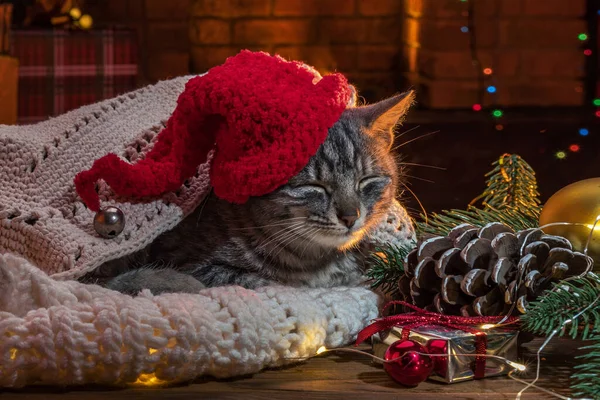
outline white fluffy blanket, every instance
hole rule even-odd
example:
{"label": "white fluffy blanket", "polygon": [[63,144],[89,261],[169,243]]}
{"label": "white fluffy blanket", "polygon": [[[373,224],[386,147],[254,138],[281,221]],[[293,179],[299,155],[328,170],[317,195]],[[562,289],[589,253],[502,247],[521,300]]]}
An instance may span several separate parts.
{"label": "white fluffy blanket", "polygon": [[[172,228],[199,204],[207,190],[208,165],[201,166],[196,178],[178,194],[170,193],[147,202],[133,202],[118,198],[101,182],[99,189],[103,204],[116,205],[124,211],[128,222],[122,234],[111,240],[100,238],[93,229],[93,213],[83,205],[73,189],[73,179],[76,173],[90,167],[95,159],[112,151],[133,162],[144,156],[172,111],[188,77],[181,77],[82,108],[39,124],[27,126],[0,126],[0,387],[19,387],[35,383],[62,385],[94,383],[116,385],[136,383],[183,382],[206,374],[220,378],[252,373],[314,355],[319,346],[333,347],[347,345],[377,313],[378,300],[375,294],[363,288],[315,289],[271,287],[253,291],[230,287],[205,290],[198,294],[168,294],[157,296],[145,293],[135,299],[97,286],[81,284],[74,280],[107,261],[139,250],[163,232]],[[414,232],[405,210],[395,202],[390,213],[369,236],[375,246],[390,242],[400,245],[412,239]]]}
{"label": "white fluffy blanket", "polygon": [[171,383],[188,381],[202,375],[222,378],[258,372],[265,367],[275,367],[314,355],[320,346],[335,347],[347,344],[378,313],[378,297],[372,292],[362,288],[316,289],[296,289],[284,287],[269,287],[253,291],[235,287],[208,289],[198,294],[166,294],[155,296],[146,292],[135,298],[93,285],[86,285],[73,281],[55,281],[23,259],[10,255],[0,255],[0,387],[20,387],[35,383],[55,385],[87,384],[92,383],[118,385]]}

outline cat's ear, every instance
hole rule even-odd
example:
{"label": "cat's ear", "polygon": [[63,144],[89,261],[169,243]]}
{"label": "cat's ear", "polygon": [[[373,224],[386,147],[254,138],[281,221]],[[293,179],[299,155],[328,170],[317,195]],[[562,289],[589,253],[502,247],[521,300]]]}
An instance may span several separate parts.
{"label": "cat's ear", "polygon": [[415,94],[413,89],[373,104],[357,108],[361,116],[366,130],[368,134],[373,135],[382,139],[391,147],[394,139],[394,128],[403,121],[408,110],[414,102]]}

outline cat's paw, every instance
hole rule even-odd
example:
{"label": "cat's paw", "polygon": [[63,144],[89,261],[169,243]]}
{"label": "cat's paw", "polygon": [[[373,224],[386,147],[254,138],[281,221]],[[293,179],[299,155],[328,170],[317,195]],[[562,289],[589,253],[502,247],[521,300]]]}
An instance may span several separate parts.
{"label": "cat's paw", "polygon": [[148,289],[152,294],[157,295],[164,293],[196,293],[205,288],[203,284],[192,276],[170,269],[140,268],[120,275],[108,281],[106,288],[134,296],[138,294],[144,289]]}

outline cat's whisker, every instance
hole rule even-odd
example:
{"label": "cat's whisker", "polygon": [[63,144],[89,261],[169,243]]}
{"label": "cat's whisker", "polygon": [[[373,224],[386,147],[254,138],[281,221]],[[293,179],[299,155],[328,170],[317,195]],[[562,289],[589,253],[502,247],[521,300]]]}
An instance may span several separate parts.
{"label": "cat's whisker", "polygon": [[308,246],[312,241],[312,240],[321,230],[320,228],[316,227],[315,227],[309,237],[305,239],[306,244],[305,245],[299,257],[301,260],[303,256],[308,247]]}
{"label": "cat's whisker", "polygon": [[278,231],[275,235],[270,235],[271,239],[267,242],[258,246],[266,249],[269,244],[276,242],[275,248],[282,241],[287,239],[289,237],[294,235],[296,231],[302,230],[306,226],[302,223],[298,224],[291,228],[286,228]]}
{"label": "cat's whisker", "polygon": [[[273,243],[277,244],[277,242],[286,237],[290,234],[289,228],[284,228],[265,238],[256,246],[258,251],[259,248],[267,251],[270,244]],[[292,231],[300,227],[300,225],[292,227]]]}
{"label": "cat's whisker", "polygon": [[263,239],[268,241],[257,246],[264,248],[274,241],[279,240],[295,230],[302,227],[304,225],[304,221],[295,223],[291,226],[287,226],[266,237],[267,238]]}
{"label": "cat's whisker", "polygon": [[415,166],[429,168],[441,170],[446,170],[448,169],[444,167],[440,167],[432,165],[416,163],[398,162],[399,165]]}
{"label": "cat's whisker", "polygon": [[205,206],[213,192],[213,188],[212,185],[209,191],[206,195],[204,200],[202,202],[201,208],[198,214],[198,216],[196,220],[196,227],[198,226],[201,217]]}
{"label": "cat's whisker", "polygon": [[395,137],[396,140],[409,133],[421,127],[421,125],[417,125],[403,132]]}
{"label": "cat's whisker", "polygon": [[[275,249],[279,249],[272,257],[273,259],[277,259],[277,257],[285,247],[298,238],[302,238],[302,229],[300,229],[290,233],[293,233],[285,239],[282,239],[269,253],[266,257],[268,259]],[[305,226],[303,226],[299,228],[303,228],[308,230],[309,228]]]}
{"label": "cat's whisker", "polygon": [[435,183],[434,181],[419,177],[406,174],[403,174],[403,176],[409,178],[418,180],[430,183]]}
{"label": "cat's whisker", "polygon": [[440,132],[440,130],[437,130],[417,137],[404,142],[392,148],[391,151],[395,151],[402,147],[415,141]]}
{"label": "cat's whisker", "polygon": [[413,196],[419,205],[423,213],[425,220],[425,224],[429,223],[428,222],[428,214],[425,209],[422,203],[418,197],[404,182],[400,181],[400,184],[406,188]]}
{"label": "cat's whisker", "polygon": [[239,228],[229,228],[232,230],[251,230],[263,228],[279,226],[283,226],[289,224],[291,225],[293,222],[297,222],[299,220],[305,220],[308,218],[306,217],[295,217],[293,218],[289,218],[285,221],[283,221],[271,224],[255,226]]}

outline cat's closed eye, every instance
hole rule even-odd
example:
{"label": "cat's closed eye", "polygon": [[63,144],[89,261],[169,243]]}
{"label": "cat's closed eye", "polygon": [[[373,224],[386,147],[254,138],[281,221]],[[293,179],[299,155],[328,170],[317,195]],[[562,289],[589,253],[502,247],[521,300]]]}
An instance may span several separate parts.
{"label": "cat's closed eye", "polygon": [[313,195],[322,196],[328,196],[331,192],[330,188],[320,183],[311,183],[307,184],[302,184],[294,186],[291,186],[281,191],[285,194],[293,198],[301,198]]}
{"label": "cat's closed eye", "polygon": [[367,192],[371,190],[377,189],[381,190],[391,182],[391,178],[387,176],[368,176],[361,179],[358,184],[358,190],[361,192]]}

